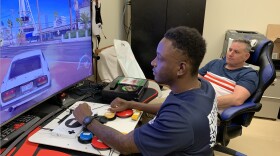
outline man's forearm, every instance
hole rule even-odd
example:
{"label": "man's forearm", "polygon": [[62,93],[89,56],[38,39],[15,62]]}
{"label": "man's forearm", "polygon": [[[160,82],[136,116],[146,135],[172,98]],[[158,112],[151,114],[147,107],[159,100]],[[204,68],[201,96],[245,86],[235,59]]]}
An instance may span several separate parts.
{"label": "man's forearm", "polygon": [[218,97],[218,108],[227,108],[233,106],[238,106],[244,103],[244,101],[250,97],[250,92],[245,88],[239,85],[236,85],[234,91],[234,93],[233,94],[223,95]]}
{"label": "man's forearm", "polygon": [[236,98],[237,97],[232,94],[228,94],[230,95],[225,95],[218,97],[218,108],[223,108],[221,109],[227,108],[232,106],[236,106],[241,105],[244,101],[242,102]]}
{"label": "man's forearm", "polygon": [[143,111],[148,113],[155,114],[158,112],[162,104],[161,103],[159,104],[148,104],[132,101],[131,101],[130,105],[130,109],[135,109]]}

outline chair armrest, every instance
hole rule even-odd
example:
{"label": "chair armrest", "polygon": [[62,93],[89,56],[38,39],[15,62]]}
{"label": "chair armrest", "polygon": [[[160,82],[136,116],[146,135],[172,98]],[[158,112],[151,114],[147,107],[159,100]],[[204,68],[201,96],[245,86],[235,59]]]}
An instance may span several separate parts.
{"label": "chair armrest", "polygon": [[247,102],[245,102],[245,103],[239,106],[235,106],[225,109],[220,116],[221,116],[221,120],[224,121],[228,121],[237,116],[238,115],[248,112],[258,112],[261,108],[262,107],[261,103]]}

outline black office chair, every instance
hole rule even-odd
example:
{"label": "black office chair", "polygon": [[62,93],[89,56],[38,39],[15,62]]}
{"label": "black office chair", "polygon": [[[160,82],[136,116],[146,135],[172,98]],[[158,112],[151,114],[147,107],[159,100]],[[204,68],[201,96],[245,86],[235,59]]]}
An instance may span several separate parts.
{"label": "black office chair", "polygon": [[258,87],[255,93],[251,95],[249,99],[247,99],[245,103],[239,106],[231,107],[223,111],[223,113],[219,116],[221,121],[218,127],[217,142],[214,148],[214,150],[232,155],[241,156],[246,155],[234,150],[226,147],[229,143],[231,141],[229,140],[242,135],[242,127],[246,127],[249,126],[255,113],[261,110],[262,105],[260,101],[264,92],[274,80],[276,76],[275,69],[271,57],[272,56],[273,42],[269,40],[264,39],[264,40],[258,42],[252,49],[250,58],[245,62],[259,67],[258,74],[259,72],[259,82]]}

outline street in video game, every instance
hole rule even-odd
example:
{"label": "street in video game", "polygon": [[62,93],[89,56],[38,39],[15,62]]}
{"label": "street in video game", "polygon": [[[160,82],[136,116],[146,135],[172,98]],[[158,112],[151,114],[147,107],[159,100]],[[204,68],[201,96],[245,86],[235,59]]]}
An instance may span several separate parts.
{"label": "street in video game", "polygon": [[1,66],[0,73],[0,89],[1,93],[0,104],[1,123],[46,99],[65,88],[91,75],[92,75],[92,52],[90,0],[1,0],[1,13],[0,17],[1,21],[0,30],[0,62]]}

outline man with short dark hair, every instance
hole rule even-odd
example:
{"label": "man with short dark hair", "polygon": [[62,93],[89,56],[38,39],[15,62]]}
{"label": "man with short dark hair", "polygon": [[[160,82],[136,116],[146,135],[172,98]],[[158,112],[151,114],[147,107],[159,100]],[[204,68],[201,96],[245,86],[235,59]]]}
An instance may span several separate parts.
{"label": "man with short dark hair", "polygon": [[[111,147],[117,150],[123,154],[140,153],[143,155],[163,155],[208,156],[213,155],[212,147],[214,146],[217,132],[217,108],[216,104],[215,91],[209,82],[202,79],[198,78],[198,69],[206,50],[206,45],[204,40],[197,30],[186,27],[178,27],[168,30],[158,45],[156,58],[151,63],[155,80],[159,83],[170,86],[171,92],[162,104],[149,105],[133,101],[128,101],[118,98],[112,101],[110,111],[117,112],[129,109],[135,109],[150,113],[156,114],[154,119],[131,132],[125,135],[111,128],[101,124],[95,119],[86,127],[91,131],[101,140]],[[93,115],[87,104],[82,104],[74,110],[74,115],[81,124],[87,116]]]}
{"label": "man with short dark hair", "polygon": [[220,114],[225,109],[232,106],[237,106],[243,104],[250,96],[250,95],[254,93],[257,87],[258,83],[258,76],[257,72],[253,69],[249,67],[245,67],[245,62],[250,56],[251,45],[249,40],[243,39],[237,39],[232,42],[226,54],[226,59],[216,59],[211,61],[199,70],[199,76],[202,77],[202,76],[212,84],[216,92],[218,99],[218,107]]}

